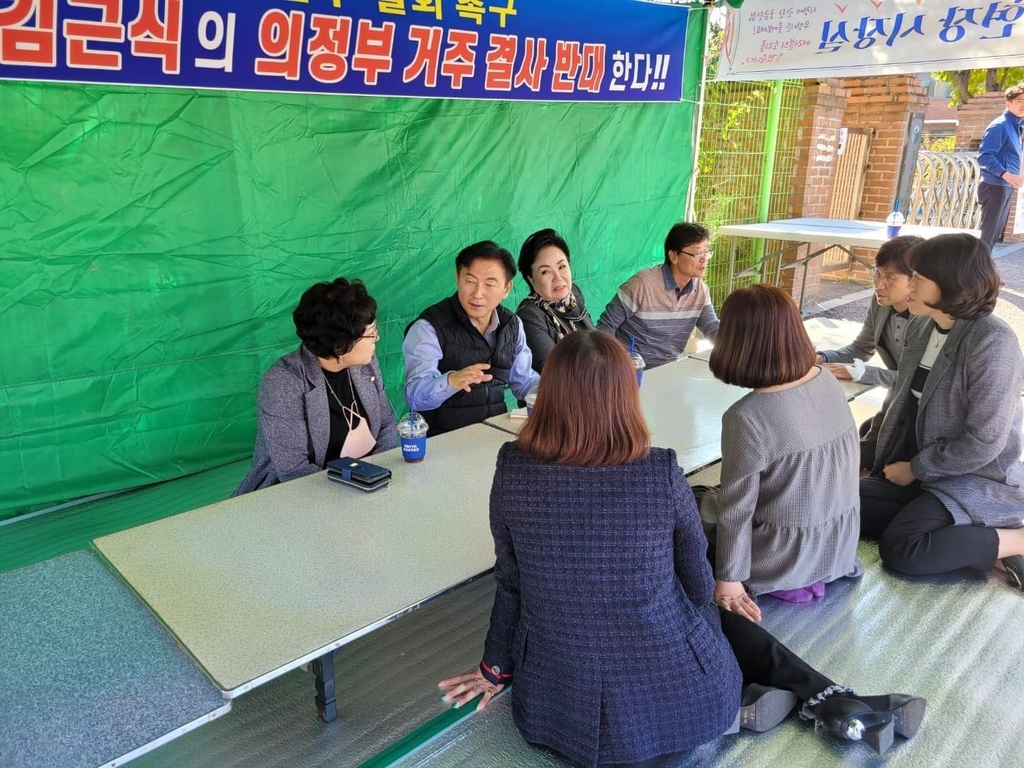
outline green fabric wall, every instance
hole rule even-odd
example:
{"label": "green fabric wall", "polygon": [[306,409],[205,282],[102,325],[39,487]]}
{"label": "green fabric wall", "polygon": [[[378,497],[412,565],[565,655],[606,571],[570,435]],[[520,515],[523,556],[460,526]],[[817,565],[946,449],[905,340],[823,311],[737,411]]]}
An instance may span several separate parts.
{"label": "green fabric wall", "polygon": [[[472,241],[493,238],[515,253],[527,233],[549,225],[561,231],[572,247],[574,274],[596,317],[621,281],[639,267],[658,262],[664,231],[684,212],[691,169],[693,105],[699,80],[703,14],[694,14],[688,43],[687,100],[680,104],[564,104],[382,99],[0,82],[0,452],[0,519],[66,499],[169,479],[229,462],[251,453],[255,431],[254,397],[260,377],[275,359],[298,345],[289,316],[302,291],[314,281],[341,276],[361,278],[378,301],[382,337],[378,350],[392,402],[401,413],[401,332],[419,310],[454,290],[454,254]],[[519,277],[509,307],[525,293]]]}

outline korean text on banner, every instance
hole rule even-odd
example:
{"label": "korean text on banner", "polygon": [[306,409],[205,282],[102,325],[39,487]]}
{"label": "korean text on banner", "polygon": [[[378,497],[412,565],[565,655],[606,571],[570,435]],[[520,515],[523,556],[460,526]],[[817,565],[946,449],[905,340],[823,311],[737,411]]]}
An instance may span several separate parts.
{"label": "korean text on banner", "polygon": [[780,3],[775,0],[745,0],[741,9],[729,9],[717,80],[759,80],[862,76],[1014,66],[1024,65],[1024,0],[955,1],[938,0],[848,0],[844,3]]}
{"label": "korean text on banner", "polygon": [[584,6],[573,0],[250,0],[0,0],[0,79],[30,80],[361,95],[518,100],[598,101],[678,101],[681,97],[684,47],[688,14],[686,8],[636,0],[591,0]]}

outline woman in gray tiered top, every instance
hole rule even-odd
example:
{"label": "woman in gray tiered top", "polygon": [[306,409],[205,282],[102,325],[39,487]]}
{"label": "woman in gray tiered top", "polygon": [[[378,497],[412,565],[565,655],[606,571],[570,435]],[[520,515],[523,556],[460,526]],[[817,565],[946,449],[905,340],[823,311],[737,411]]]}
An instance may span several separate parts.
{"label": "woman in gray tiered top", "polygon": [[794,303],[787,293],[772,286],[755,285],[733,292],[723,305],[718,337],[710,359],[711,372],[725,383],[754,388],[723,415],[721,489],[702,498],[702,513],[715,522],[716,603],[744,614],[760,615],[750,596],[767,593],[792,602],[807,602],[824,594],[825,583],[862,573],[855,554],[859,532],[859,451],[857,430],[843,391],[833,376],[814,364],[815,353]]}

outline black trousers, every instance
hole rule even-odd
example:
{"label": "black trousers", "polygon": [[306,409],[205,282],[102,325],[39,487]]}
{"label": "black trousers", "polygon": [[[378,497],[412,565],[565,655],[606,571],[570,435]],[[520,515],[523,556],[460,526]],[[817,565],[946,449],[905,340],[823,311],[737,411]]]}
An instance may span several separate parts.
{"label": "black trousers", "polygon": [[737,660],[743,676],[744,686],[754,683],[791,691],[803,702],[823,691],[835,683],[814,669],[762,627],[739,615],[720,609],[722,631],[730,645]]}
{"label": "black trousers", "polygon": [[1015,189],[1008,187],[980,182],[977,188],[977,197],[982,210],[980,226],[982,240],[992,249],[1002,233],[1007,222],[1011,202]]}
{"label": "black trousers", "polygon": [[860,480],[861,522],[861,537],[879,540],[879,553],[884,564],[896,571],[917,575],[941,573],[964,567],[986,570],[994,566],[998,551],[998,535],[995,529],[971,525],[956,525],[951,514],[937,497],[921,488],[919,482],[903,487],[878,477],[867,477]]}

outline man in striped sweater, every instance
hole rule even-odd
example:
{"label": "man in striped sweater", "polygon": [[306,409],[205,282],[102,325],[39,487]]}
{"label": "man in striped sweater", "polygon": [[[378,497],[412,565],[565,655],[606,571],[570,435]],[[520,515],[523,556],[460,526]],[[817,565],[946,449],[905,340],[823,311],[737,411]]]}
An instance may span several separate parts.
{"label": "man in striped sweater", "polygon": [[706,284],[702,280],[711,254],[708,248],[709,232],[700,224],[681,222],[672,227],[665,240],[665,262],[661,265],[642,270],[624,283],[601,315],[597,327],[614,335],[628,348],[634,338],[636,351],[643,357],[648,369],[675,361],[684,351],[695,325],[710,340],[714,340],[719,324]]}

